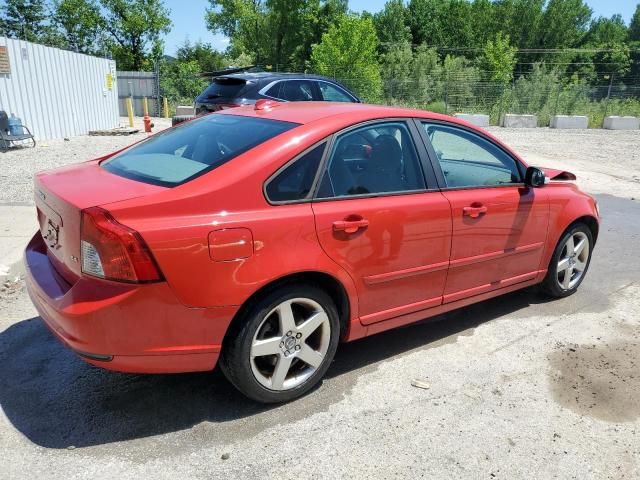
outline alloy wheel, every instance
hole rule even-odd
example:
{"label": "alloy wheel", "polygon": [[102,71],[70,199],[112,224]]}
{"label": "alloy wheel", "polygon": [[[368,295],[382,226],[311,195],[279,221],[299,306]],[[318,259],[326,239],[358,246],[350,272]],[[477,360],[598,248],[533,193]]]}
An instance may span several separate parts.
{"label": "alloy wheel", "polygon": [[579,283],[587,267],[590,253],[590,249],[589,240],[586,234],[580,231],[577,231],[569,236],[561,252],[557,265],[557,281],[560,287],[565,290],[570,290]]}
{"label": "alloy wheel", "polygon": [[266,388],[277,391],[290,390],[303,384],[322,364],[328,351],[331,337],[331,327],[328,315],[319,303],[308,298],[295,298],[284,301],[271,310],[264,318],[257,329],[252,341],[250,352],[251,369],[257,381]]}

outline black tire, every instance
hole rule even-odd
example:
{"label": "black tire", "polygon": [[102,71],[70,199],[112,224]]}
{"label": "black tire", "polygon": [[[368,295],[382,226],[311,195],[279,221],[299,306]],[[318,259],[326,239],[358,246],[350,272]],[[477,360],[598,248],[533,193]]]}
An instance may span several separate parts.
{"label": "black tire", "polygon": [[[583,223],[575,223],[568,228],[564,233],[557,244],[550,262],[546,276],[541,285],[541,290],[546,294],[554,298],[563,298],[571,295],[576,292],[584,279],[587,273],[590,263],[594,246],[594,242],[593,235],[589,227]],[[589,246],[588,257],[586,261],[586,266],[577,282],[569,288],[563,288],[558,281],[558,263],[563,252],[566,243],[571,236],[575,236],[578,233],[585,234],[589,242]]]}
{"label": "black tire", "polygon": [[186,121],[192,120],[193,119],[197,117],[194,115],[177,115],[172,117],[172,126],[175,126]]}
{"label": "black tire", "polygon": [[[278,403],[290,401],[303,395],[319,383],[329,367],[334,356],[339,342],[340,330],[340,322],[337,309],[331,297],[323,290],[317,287],[305,284],[298,285],[288,284],[267,293],[256,301],[244,311],[231,328],[225,339],[219,363],[223,372],[230,382],[244,395],[256,401],[263,403]],[[330,330],[329,346],[322,362],[311,375],[302,384],[287,390],[271,390],[258,381],[252,370],[251,359],[251,347],[254,336],[264,320],[271,311],[286,300],[304,298],[312,300],[321,306],[326,313],[329,320]]]}

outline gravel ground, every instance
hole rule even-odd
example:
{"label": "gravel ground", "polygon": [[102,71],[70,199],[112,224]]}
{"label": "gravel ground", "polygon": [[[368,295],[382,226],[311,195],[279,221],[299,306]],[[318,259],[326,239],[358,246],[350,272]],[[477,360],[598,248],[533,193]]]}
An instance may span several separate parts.
{"label": "gravel ground", "polygon": [[[640,479],[640,211],[634,178],[640,169],[640,132],[493,130],[533,163],[572,169],[585,189],[597,193],[601,187],[616,195],[597,194],[604,220],[589,272],[579,291],[569,298],[549,302],[532,289],[516,292],[421,323],[341,346],[323,384],[303,398],[286,405],[267,407],[250,402],[235,392],[218,372],[182,375],[124,375],[92,368],[59,344],[39,319],[19,279],[0,285],[0,479],[42,478],[133,479],[217,478],[268,479],[295,478],[495,478]],[[99,139],[77,139],[57,147],[61,163],[66,145],[84,144],[83,159],[116,147]],[[15,189],[8,201],[29,201],[30,183]],[[546,155],[559,161],[542,163]],[[411,386],[418,379],[426,388]]]}
{"label": "gravel ground", "polygon": [[640,198],[640,131],[614,131],[598,129],[586,130],[559,130],[546,128],[532,129],[509,129],[492,127],[488,130],[518,152],[531,165],[565,169],[577,174],[579,186],[589,193],[608,193],[627,198]]}
{"label": "gravel ground", "polygon": [[[140,133],[126,136],[88,136],[72,137],[67,140],[44,140],[38,143],[35,148],[18,148],[7,151],[0,154],[0,203],[29,204],[33,203],[33,175],[37,172],[54,168],[69,164],[90,160],[117,150],[147,137],[143,130],[142,119],[135,118],[135,127],[140,129]],[[154,132],[161,130],[170,126],[172,121],[162,118],[153,118],[155,126]],[[122,126],[128,125],[128,121],[124,118],[120,120]]]}

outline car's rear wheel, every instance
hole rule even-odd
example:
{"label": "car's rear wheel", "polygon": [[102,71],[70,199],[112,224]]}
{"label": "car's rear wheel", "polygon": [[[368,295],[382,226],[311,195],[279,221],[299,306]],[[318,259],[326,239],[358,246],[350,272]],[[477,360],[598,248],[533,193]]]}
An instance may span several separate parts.
{"label": "car's rear wheel", "polygon": [[257,401],[266,403],[285,402],[301,396],[321,380],[334,356],[338,343],[340,328],[339,318],[334,302],[323,290],[309,285],[291,286],[282,287],[264,296],[245,312],[229,333],[228,338],[224,345],[220,363],[223,371],[229,380],[245,395]]}
{"label": "car's rear wheel", "polygon": [[583,281],[588,269],[594,244],[592,233],[588,226],[582,223],[578,223],[569,228],[564,234],[557,245],[550,263],[546,277],[542,285],[545,293],[557,298],[565,297],[574,293]]}

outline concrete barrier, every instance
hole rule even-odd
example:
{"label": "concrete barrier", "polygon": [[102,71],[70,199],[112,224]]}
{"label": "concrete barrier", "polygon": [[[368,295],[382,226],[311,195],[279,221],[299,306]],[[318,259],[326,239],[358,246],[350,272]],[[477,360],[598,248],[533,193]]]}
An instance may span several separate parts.
{"label": "concrete barrier", "polygon": [[638,130],[640,127],[640,118],[629,116],[607,116],[604,120],[603,128],[613,130]]}
{"label": "concrete barrier", "polygon": [[508,128],[537,128],[537,115],[507,114],[503,114],[500,122],[500,126]]}
{"label": "concrete barrier", "polygon": [[192,106],[177,106],[176,109],[176,116],[187,115],[195,115],[195,108]]}
{"label": "concrete barrier", "polygon": [[551,117],[550,128],[563,129],[588,129],[588,116],[577,116],[559,115],[555,115]]}
{"label": "concrete barrier", "polygon": [[461,119],[480,127],[488,127],[490,118],[489,115],[481,114],[476,114],[456,113],[454,116]]}

